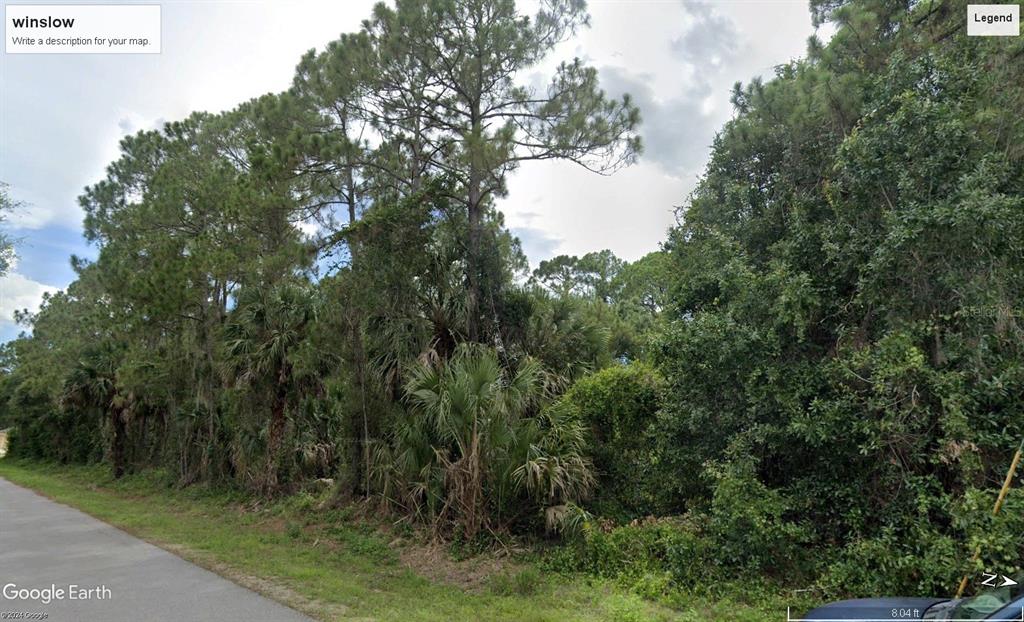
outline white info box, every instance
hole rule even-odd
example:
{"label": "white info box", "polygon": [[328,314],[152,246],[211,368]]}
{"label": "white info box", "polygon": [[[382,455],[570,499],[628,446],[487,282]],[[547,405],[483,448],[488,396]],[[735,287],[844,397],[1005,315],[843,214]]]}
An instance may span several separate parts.
{"label": "white info box", "polygon": [[1020,6],[1016,4],[973,4],[967,6],[967,36],[1019,36],[1020,28]]}
{"label": "white info box", "polygon": [[5,34],[5,51],[9,54],[159,54],[161,50],[161,7],[157,5],[46,5],[6,4],[4,8]]}

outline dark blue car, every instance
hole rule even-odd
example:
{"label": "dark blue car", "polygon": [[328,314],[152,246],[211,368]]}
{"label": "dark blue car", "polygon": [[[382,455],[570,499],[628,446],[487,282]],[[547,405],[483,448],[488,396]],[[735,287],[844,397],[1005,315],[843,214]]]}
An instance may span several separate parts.
{"label": "dark blue car", "polygon": [[840,621],[881,622],[921,620],[942,620],[951,621],[988,620],[1002,622],[1024,622],[1024,587],[1019,583],[1024,583],[1024,577],[1017,577],[1017,585],[986,590],[973,597],[952,600],[945,598],[881,598],[840,601],[819,607],[809,612],[801,619],[805,622],[817,622]]}

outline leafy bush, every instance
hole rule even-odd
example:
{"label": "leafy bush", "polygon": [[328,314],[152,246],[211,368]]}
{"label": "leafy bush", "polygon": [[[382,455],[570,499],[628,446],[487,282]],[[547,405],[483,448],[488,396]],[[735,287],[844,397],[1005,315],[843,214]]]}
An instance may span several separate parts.
{"label": "leafy bush", "polygon": [[658,432],[651,427],[661,402],[662,378],[654,368],[642,362],[634,362],[627,364],[617,364],[580,379],[567,392],[558,406],[573,412],[586,425],[599,481],[592,507],[600,514],[626,520],[640,516],[664,512],[669,504],[661,493],[659,477],[671,475],[659,472],[651,450],[652,438]]}
{"label": "leafy bush", "polygon": [[842,549],[833,552],[833,560],[824,571],[818,582],[823,592],[831,597],[840,597],[851,593],[878,594],[890,593],[894,585],[913,593],[938,595],[950,593],[956,587],[961,573],[959,569],[966,559],[963,548],[949,536],[921,521],[905,534],[893,528],[885,528],[881,534],[874,537],[855,540]]}
{"label": "leafy bush", "polygon": [[[696,514],[685,517],[646,519],[615,527],[601,520],[589,522],[579,536],[549,553],[543,562],[548,569],[564,572],[582,572],[615,580],[646,597],[658,599],[682,592],[714,592],[716,583],[721,581],[723,585],[736,576],[751,578],[759,575],[774,575],[786,584],[807,577],[807,569],[800,566],[795,543],[801,539],[794,525],[775,520],[766,520],[766,512],[755,510],[746,514],[757,519],[750,522],[730,516]],[[757,532],[749,543],[753,549],[746,553],[739,553],[743,543],[738,530],[741,524],[750,524]]]}
{"label": "leafy bush", "polygon": [[91,412],[69,412],[58,410],[34,417],[22,415],[18,419],[19,423],[8,432],[8,453],[11,457],[50,460],[63,463],[88,463],[101,461],[104,454],[104,442],[98,414]]}
{"label": "leafy bush", "polygon": [[786,518],[789,507],[786,500],[780,493],[765,486],[755,475],[752,461],[744,460],[721,466],[709,467],[715,482],[714,492],[705,522],[707,535],[714,546],[713,560],[724,568],[742,569],[755,573],[790,574],[799,567],[802,547],[809,539],[810,535],[806,529]]}
{"label": "leafy bush", "polygon": [[651,519],[616,527],[598,521],[589,523],[579,537],[552,552],[545,561],[548,568],[561,571],[584,572],[607,578],[619,579],[628,584],[643,583],[650,585],[653,577],[667,577],[672,586],[686,585],[700,578],[705,582],[715,571],[709,564],[713,545],[692,522],[679,518]]}

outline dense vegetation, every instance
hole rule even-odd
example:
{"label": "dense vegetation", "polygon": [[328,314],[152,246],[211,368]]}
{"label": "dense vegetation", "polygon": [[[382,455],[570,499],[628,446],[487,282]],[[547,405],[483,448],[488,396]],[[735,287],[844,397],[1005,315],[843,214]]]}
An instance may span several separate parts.
{"label": "dense vegetation", "polygon": [[549,2],[534,19],[518,16],[512,1],[441,0],[378,7],[362,29],[302,58],[292,88],[219,115],[202,114],[124,139],[121,158],[82,197],[87,237],[100,248],[97,262],[76,261],[78,280],[23,319],[33,330],[5,350],[4,413],[16,426],[10,451],[19,456],[66,462],[107,461],[116,475],[155,466],[169,469],[179,485],[219,481],[273,496],[333,477],[337,504],[366,500],[443,538],[475,543],[514,534],[561,534],[567,543],[549,556],[549,567],[615,576],[654,598],[710,587],[717,578],[751,577],[834,593],[951,593],[975,545],[982,545],[982,563],[1011,574],[1023,557],[1024,499],[1014,492],[998,521],[986,516],[1011,455],[1024,434],[1024,118],[1024,44],[1016,38],[966,38],[963,2],[877,0],[812,2],[815,17],[838,26],[831,42],[810,41],[807,58],[778,67],[774,78],[734,89],[735,117],[718,133],[704,177],[659,251],[630,264],[605,251],[544,261],[533,273],[493,205],[519,161],[560,158],[608,173],[638,156],[640,115],[629,99],[611,100],[601,92],[595,71],[578,61],[561,65],[546,91],[519,88],[517,79],[587,20],[581,1]]}

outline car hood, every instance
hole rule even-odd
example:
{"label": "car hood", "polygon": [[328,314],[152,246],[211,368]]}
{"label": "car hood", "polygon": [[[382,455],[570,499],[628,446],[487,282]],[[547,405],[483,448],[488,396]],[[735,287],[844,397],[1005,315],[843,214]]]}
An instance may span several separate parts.
{"label": "car hood", "polygon": [[823,622],[829,620],[849,621],[858,620],[884,620],[901,621],[922,620],[925,612],[928,608],[949,599],[939,598],[916,598],[893,597],[881,598],[848,600],[828,604],[817,608],[807,613],[802,619],[807,622],[815,621]]}

